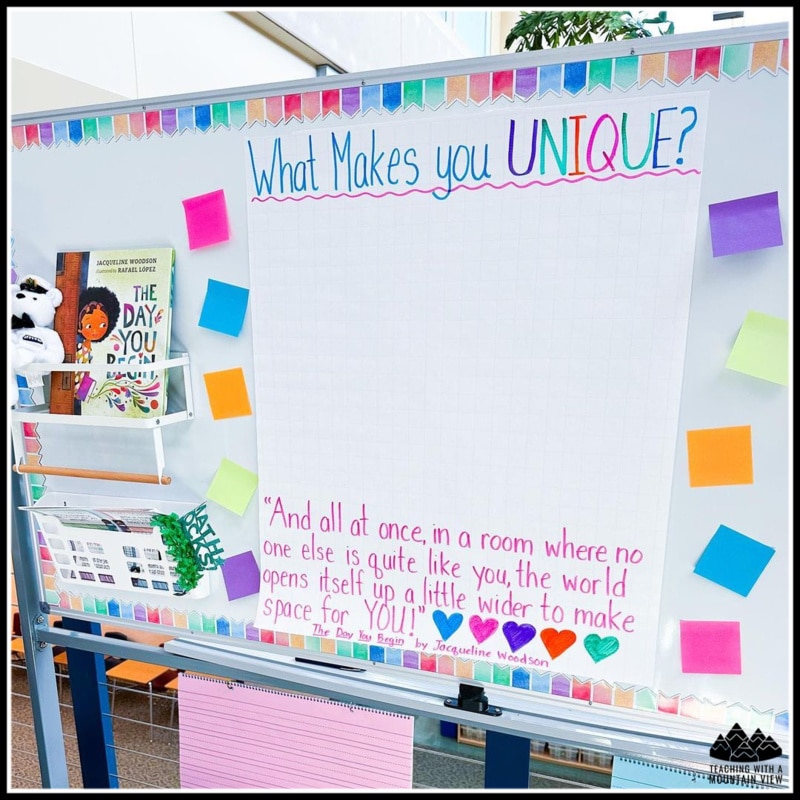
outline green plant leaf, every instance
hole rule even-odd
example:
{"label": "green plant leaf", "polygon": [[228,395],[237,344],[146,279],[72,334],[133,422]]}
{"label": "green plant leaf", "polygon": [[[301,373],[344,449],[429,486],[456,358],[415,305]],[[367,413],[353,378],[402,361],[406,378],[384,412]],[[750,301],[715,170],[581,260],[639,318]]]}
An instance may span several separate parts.
{"label": "green plant leaf", "polygon": [[168,515],[156,514],[151,517],[151,524],[160,528],[162,539],[168,555],[175,563],[175,569],[180,587],[187,592],[196,587],[203,573],[203,568],[180,519],[177,514],[173,513]]}
{"label": "green plant leaf", "polygon": [[505,40],[505,49],[520,52],[587,44],[600,41],[610,41],[649,37],[653,35],[646,25],[667,25],[656,29],[662,35],[674,33],[674,24],[668,20],[666,11],[661,11],[654,17],[643,18],[643,11],[636,17],[629,10],[618,11],[521,11],[519,20],[512,27]]}

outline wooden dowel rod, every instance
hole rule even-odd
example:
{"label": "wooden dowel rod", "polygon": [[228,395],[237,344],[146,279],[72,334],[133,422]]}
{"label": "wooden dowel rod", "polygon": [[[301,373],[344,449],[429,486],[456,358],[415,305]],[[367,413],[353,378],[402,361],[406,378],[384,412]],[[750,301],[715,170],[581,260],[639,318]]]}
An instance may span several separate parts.
{"label": "wooden dowel rod", "polygon": [[130,473],[96,470],[59,467],[38,466],[23,464],[14,464],[13,470],[20,473],[38,474],[60,476],[141,483],[168,485],[172,482],[170,477],[137,473]]}

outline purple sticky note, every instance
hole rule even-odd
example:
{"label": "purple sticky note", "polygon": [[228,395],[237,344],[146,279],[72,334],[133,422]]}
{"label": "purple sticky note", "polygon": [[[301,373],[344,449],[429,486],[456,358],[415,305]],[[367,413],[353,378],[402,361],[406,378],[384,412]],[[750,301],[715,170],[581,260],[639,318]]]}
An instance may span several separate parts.
{"label": "purple sticky note", "polygon": [[708,205],[713,257],[717,257],[782,245],[783,241],[778,201],[778,191]]}
{"label": "purple sticky note", "polygon": [[230,601],[254,594],[259,593],[260,574],[258,565],[252,551],[246,551],[231,557],[226,557],[221,569],[229,602]]}
{"label": "purple sticky note", "polygon": [[741,658],[740,625],[738,621],[692,621],[680,620],[681,667],[683,673],[716,674],[741,674]]}
{"label": "purple sticky note", "polygon": [[228,241],[230,237],[229,225],[224,190],[220,189],[206,194],[186,199],[182,201],[185,213],[189,245],[189,249],[193,250]]}

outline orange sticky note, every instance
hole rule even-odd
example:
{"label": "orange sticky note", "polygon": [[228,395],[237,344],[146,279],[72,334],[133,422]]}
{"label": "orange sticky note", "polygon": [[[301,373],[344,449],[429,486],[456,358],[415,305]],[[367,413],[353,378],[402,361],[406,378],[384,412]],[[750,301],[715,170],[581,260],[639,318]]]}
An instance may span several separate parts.
{"label": "orange sticky note", "polygon": [[250,415],[252,412],[243,371],[240,367],[221,371],[205,373],[204,380],[213,418],[216,420]]}
{"label": "orange sticky note", "polygon": [[748,484],[753,484],[753,474],[751,432],[751,426],[737,426],[711,429],[700,429],[687,431],[689,477],[690,487]]}

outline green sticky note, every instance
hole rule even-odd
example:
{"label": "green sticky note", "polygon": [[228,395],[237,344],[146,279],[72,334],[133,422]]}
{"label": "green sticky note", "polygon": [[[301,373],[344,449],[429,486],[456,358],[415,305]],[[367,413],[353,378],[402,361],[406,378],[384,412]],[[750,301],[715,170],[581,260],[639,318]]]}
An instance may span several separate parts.
{"label": "green sticky note", "polygon": [[223,458],[206,494],[207,499],[211,500],[241,516],[243,515],[249,502],[257,488],[258,476],[249,470],[227,459]]}
{"label": "green sticky note", "polygon": [[761,312],[749,311],[740,330],[725,366],[730,369],[788,387],[789,357],[789,328],[788,321]]}

